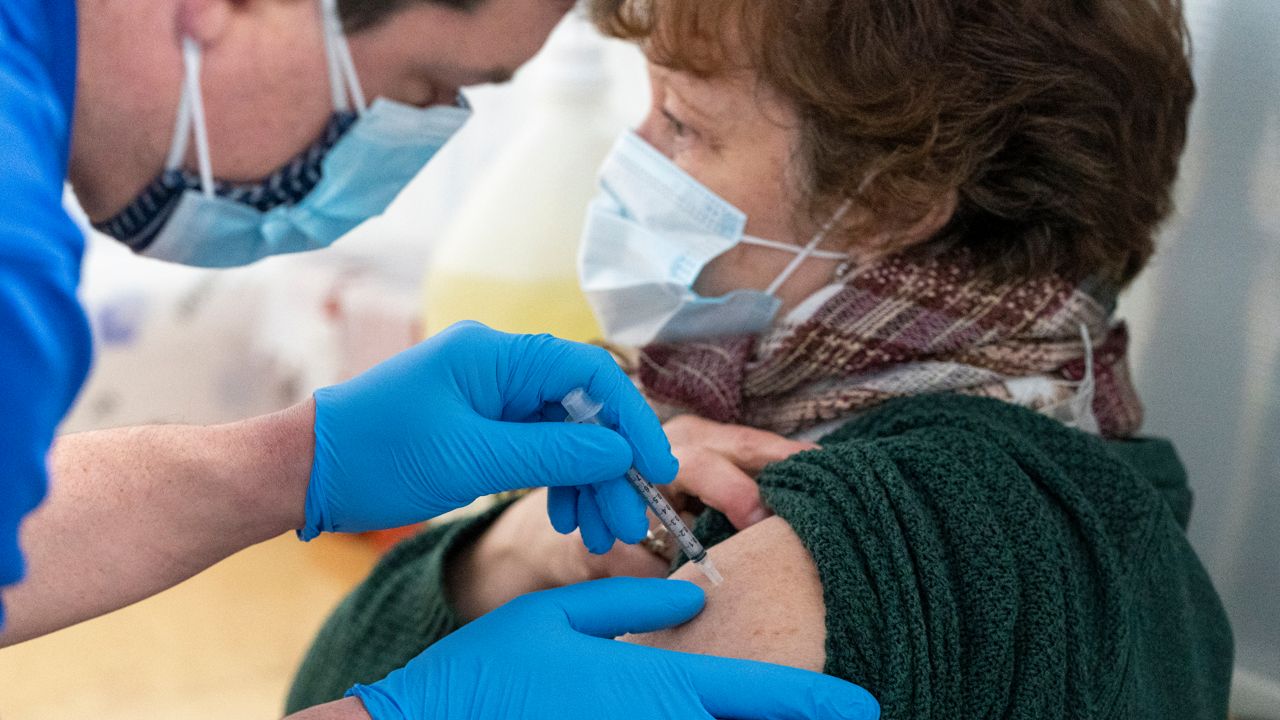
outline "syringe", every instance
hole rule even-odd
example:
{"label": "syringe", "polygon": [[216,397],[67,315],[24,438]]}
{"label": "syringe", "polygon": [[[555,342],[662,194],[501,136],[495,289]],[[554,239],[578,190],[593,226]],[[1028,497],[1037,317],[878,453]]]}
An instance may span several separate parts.
{"label": "syringe", "polygon": [[[627,480],[640,495],[657,518],[675,539],[681,550],[692,561],[714,586],[721,585],[723,579],[704,548],[678,513],[657,488],[633,467],[627,471]],[[583,388],[577,388],[569,393],[561,402],[568,414],[567,422],[586,424],[600,424],[597,416],[603,406],[591,398]]]}

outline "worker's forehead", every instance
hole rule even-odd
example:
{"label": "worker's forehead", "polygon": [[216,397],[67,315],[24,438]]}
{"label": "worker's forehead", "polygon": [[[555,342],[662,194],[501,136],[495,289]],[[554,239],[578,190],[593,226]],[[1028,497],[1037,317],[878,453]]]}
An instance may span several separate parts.
{"label": "worker's forehead", "polygon": [[476,65],[483,62],[502,64],[513,70],[531,57],[542,46],[553,29],[565,16],[573,4],[554,0],[485,0],[476,9],[466,12],[451,10],[432,3],[413,3],[370,30],[395,37],[419,55],[446,55],[461,64]]}

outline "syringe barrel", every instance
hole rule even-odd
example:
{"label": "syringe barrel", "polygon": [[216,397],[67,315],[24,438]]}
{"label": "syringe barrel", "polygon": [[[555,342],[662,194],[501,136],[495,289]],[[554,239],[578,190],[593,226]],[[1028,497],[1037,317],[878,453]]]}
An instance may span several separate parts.
{"label": "syringe barrel", "polygon": [[[721,577],[707,556],[706,550],[664,495],[633,467],[627,472],[627,480],[640,495],[653,513],[674,538],[683,553],[701,569],[713,583],[719,585]],[[600,424],[598,418],[602,405],[590,397],[582,387],[571,391],[561,402],[567,414],[566,421],[581,424]]]}
{"label": "syringe barrel", "polygon": [[686,556],[695,561],[700,561],[706,556],[706,550],[664,495],[651,483],[633,468],[627,474],[628,481],[641,496],[655,516],[671,534]]}

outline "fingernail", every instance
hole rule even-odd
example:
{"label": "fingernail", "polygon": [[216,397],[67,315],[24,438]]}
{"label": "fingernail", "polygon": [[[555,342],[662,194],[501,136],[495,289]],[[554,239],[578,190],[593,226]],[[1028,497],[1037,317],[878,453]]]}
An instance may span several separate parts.
{"label": "fingernail", "polygon": [[751,513],[747,520],[748,526],[756,524],[770,517],[773,514],[767,508],[761,507]]}

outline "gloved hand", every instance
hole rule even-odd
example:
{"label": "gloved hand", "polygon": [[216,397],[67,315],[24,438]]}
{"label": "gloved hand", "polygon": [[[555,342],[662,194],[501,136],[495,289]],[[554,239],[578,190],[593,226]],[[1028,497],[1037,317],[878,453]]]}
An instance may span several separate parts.
{"label": "gloved hand", "polygon": [[435,644],[406,665],[375,684],[354,686],[346,695],[359,697],[374,720],[416,720],[420,718],[450,718],[552,720],[609,720],[663,718],[809,719],[826,718],[876,720],[880,706],[864,689],[829,676],[764,663],[666,651],[613,641],[613,637],[630,632],[649,632],[685,622],[701,610],[705,596],[697,586],[683,581],[628,578],[612,578],[523,596],[474,621]]}
{"label": "gloved hand", "polygon": [[[315,452],[306,501],[306,522],[298,536],[307,541],[323,531],[351,532],[396,527],[422,521],[467,504],[481,496],[512,489],[543,486],[584,486],[576,515],[591,543],[611,545],[614,537],[637,543],[647,532],[644,503],[625,481],[624,474],[633,463],[654,482],[671,482],[678,467],[656,416],[606,350],[545,336],[510,335],[470,322],[457,324],[347,382],[315,392]],[[608,428],[564,423],[560,400],[578,386],[604,405],[600,418]]]}

